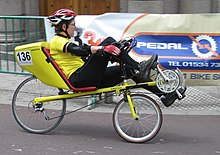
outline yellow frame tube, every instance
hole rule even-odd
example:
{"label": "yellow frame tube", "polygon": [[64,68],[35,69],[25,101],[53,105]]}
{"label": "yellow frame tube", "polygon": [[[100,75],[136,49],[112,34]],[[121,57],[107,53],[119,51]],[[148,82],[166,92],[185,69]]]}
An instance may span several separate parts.
{"label": "yellow frame tube", "polygon": [[128,84],[120,86],[116,86],[107,88],[98,89],[94,91],[88,91],[78,92],[74,92],[70,94],[57,95],[53,96],[40,97],[36,97],[34,100],[34,103],[45,102],[53,101],[56,100],[69,99],[71,98],[84,96],[96,94],[102,93],[113,92],[113,91],[120,92],[121,90],[125,90],[127,87],[140,86],[141,88],[141,85],[148,84],[150,86],[154,86],[157,84],[154,81],[152,82],[148,82],[136,84]]}
{"label": "yellow frame tube", "polygon": [[135,110],[131,97],[129,92],[127,92],[126,97],[127,95],[127,100],[130,107],[131,112],[134,119],[137,120],[138,116]]}

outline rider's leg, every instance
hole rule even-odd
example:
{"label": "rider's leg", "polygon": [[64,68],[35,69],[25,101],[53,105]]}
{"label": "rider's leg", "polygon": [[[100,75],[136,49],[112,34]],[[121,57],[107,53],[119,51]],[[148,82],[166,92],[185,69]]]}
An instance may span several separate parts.
{"label": "rider's leg", "polygon": [[[157,61],[157,57],[158,56],[154,55],[147,61],[145,61],[140,63],[141,67],[140,74],[139,76],[134,76],[133,79],[136,83],[145,82],[147,82],[152,81],[149,76],[151,68],[153,67],[154,63],[155,62]],[[166,107],[168,107],[173,104],[178,97],[178,96],[175,92],[167,94],[166,94],[162,92],[155,86],[154,87],[150,86],[143,86],[143,88],[149,91],[150,91],[155,94],[159,97],[161,98],[161,100]],[[185,95],[186,87],[184,88],[179,88],[178,90],[183,97],[185,97]]]}
{"label": "rider's leg", "polygon": [[[175,101],[177,98],[178,100],[178,94],[177,96],[176,92],[175,92],[161,96],[161,100],[166,107],[168,107],[172,105]],[[187,88],[185,87],[183,88],[179,88],[178,91],[179,91],[182,96],[183,94],[183,97],[181,99],[185,97],[185,92]]]}
{"label": "rider's leg", "polygon": [[[123,80],[121,76],[121,71],[119,67],[112,69],[106,69],[109,61],[111,56],[113,55],[107,54],[101,55],[98,53],[96,53],[89,58],[83,67],[80,68],[71,75],[69,79],[71,83],[74,87],[84,87],[91,86],[102,87],[111,86],[115,85],[119,83]],[[140,64],[134,60],[129,56],[127,52],[122,51],[118,58],[117,59],[121,61],[125,64],[126,64],[126,70],[130,70],[127,72],[129,74],[131,69],[134,73],[131,73],[142,81],[148,77],[148,74],[151,67],[151,63],[141,62]],[[112,37],[108,37],[99,45],[101,45],[106,46],[116,41]],[[151,62],[155,60],[155,59],[151,60],[146,62]],[[131,74],[127,76],[131,77]]]}
{"label": "rider's leg", "polygon": [[138,74],[134,77],[135,79],[135,81],[139,82],[137,83],[143,82],[150,81],[149,75],[150,73],[150,71],[155,63],[157,63],[158,55],[154,54],[151,58],[146,61],[144,61],[140,62],[139,66],[140,70],[139,69],[139,74]]}
{"label": "rider's leg", "polygon": [[[69,79],[70,83],[75,87],[82,87],[95,86],[98,88],[103,78],[106,69],[110,59],[110,55],[109,54],[101,55],[98,53],[95,54],[90,56],[89,58],[85,59],[85,64],[71,75]],[[108,45],[116,41],[113,38],[109,37],[103,41],[99,44],[103,46]]]}
{"label": "rider's leg", "polygon": [[[157,61],[158,57],[157,55],[153,55],[150,59],[146,61],[141,61],[143,62],[139,63],[133,60],[127,53],[122,51],[122,55],[119,57],[121,61],[126,64],[127,68],[128,68],[133,69],[133,73],[135,73],[132,79],[137,83],[146,82],[151,81],[150,77],[149,79],[150,71],[154,65]],[[173,104],[178,97],[178,96],[175,92],[167,94],[166,94],[162,92],[155,86],[156,87],[143,86],[143,88],[150,91],[155,94],[159,97],[161,98],[161,100],[166,107],[167,105],[167,107]],[[181,93],[180,94],[184,96],[186,89],[187,88],[180,88],[177,90]],[[138,69],[138,73],[136,72]],[[126,69],[128,70],[130,69]]]}
{"label": "rider's leg", "polygon": [[[167,94],[160,91],[157,87],[158,86],[148,86],[145,85],[141,87],[151,92],[159,97],[160,97],[161,100],[163,104],[167,107],[171,106],[175,101],[177,98],[178,100],[178,94],[177,96],[176,92],[171,93]],[[178,90],[183,97],[185,97],[185,95],[186,87],[184,88],[179,88]],[[151,81],[153,81],[149,78],[148,77],[148,82]],[[137,80],[136,83],[139,83]],[[135,81],[135,77],[133,80]],[[147,82],[146,80],[145,82]]]}
{"label": "rider's leg", "polygon": [[[121,61],[124,65],[125,64],[131,68],[134,69],[139,70],[140,67],[138,62],[137,62],[129,56],[127,52],[125,51],[121,51],[120,55],[116,57],[114,56],[112,56],[112,62],[116,61],[115,62]],[[117,41],[111,37],[106,38],[102,43],[99,44],[103,46],[115,43]]]}
{"label": "rider's leg", "polygon": [[114,86],[122,82],[123,80],[121,72],[121,69],[119,65],[115,65],[117,66],[113,66],[107,67],[107,68],[105,72],[105,74],[100,84],[99,88],[104,88]]}
{"label": "rider's leg", "polygon": [[91,56],[84,65],[72,74],[69,79],[70,83],[75,87],[83,87],[94,86],[99,87],[100,83],[102,80],[109,61],[109,56],[102,56],[97,53]]}
{"label": "rider's leg", "polygon": [[[146,81],[144,80],[149,77],[148,76],[150,70],[152,66],[151,62],[152,63],[153,63],[158,60],[156,59],[158,58],[157,55],[153,55],[150,59],[151,60],[146,61],[138,62],[131,58],[126,51],[121,51],[120,55],[117,57],[115,57],[111,58],[117,61],[120,61],[128,67],[134,71],[134,73],[138,73],[136,75],[140,82],[143,81],[141,82]],[[102,43],[99,44],[103,46],[111,44],[117,41],[111,37],[107,37]]]}

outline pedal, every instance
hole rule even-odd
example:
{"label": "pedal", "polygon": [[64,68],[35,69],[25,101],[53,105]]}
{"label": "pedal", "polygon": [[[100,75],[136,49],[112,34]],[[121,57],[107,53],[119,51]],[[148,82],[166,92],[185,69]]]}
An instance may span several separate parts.
{"label": "pedal", "polygon": [[183,99],[186,95],[185,96],[185,92],[187,88],[185,87],[180,88],[182,89],[182,92],[180,92],[178,88],[176,91],[178,97],[178,101],[179,100]]}
{"label": "pedal", "polygon": [[179,91],[180,90],[176,89],[176,93],[178,97],[179,101],[180,100],[184,97],[183,96]]}

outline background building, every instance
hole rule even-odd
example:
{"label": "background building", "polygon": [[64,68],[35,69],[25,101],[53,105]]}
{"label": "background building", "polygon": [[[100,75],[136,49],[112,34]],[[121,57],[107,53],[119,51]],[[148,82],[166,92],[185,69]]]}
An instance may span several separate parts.
{"label": "background building", "polygon": [[48,15],[60,8],[68,8],[73,9],[76,13],[81,14],[101,14],[107,12],[128,12],[133,13],[137,12],[156,13],[176,14],[205,13],[215,13],[220,12],[220,0],[61,0],[4,0],[0,0],[0,15]]}

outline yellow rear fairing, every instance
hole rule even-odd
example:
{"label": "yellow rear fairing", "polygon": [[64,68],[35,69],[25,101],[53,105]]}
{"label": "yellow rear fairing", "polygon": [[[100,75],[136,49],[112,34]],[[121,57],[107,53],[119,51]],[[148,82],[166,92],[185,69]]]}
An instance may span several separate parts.
{"label": "yellow rear fairing", "polygon": [[51,63],[46,61],[47,58],[45,54],[43,53],[42,48],[44,47],[49,49],[49,47],[50,47],[48,42],[35,42],[37,43],[32,43],[18,46],[16,47],[14,52],[16,60],[20,67],[36,76],[36,77],[44,83],[48,85],[63,89],[70,90],[70,89],[62,78],[56,70]]}

